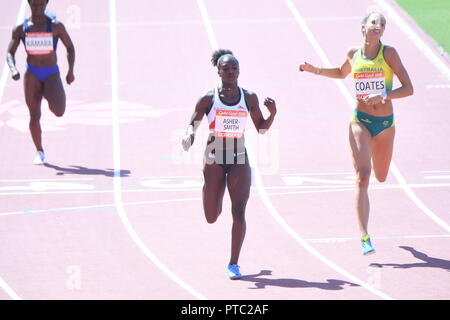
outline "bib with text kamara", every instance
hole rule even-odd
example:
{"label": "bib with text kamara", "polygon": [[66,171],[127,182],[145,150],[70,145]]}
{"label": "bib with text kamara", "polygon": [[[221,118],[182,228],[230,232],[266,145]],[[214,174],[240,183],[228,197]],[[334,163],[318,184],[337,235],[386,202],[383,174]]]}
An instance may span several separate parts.
{"label": "bib with text kamara", "polygon": [[219,137],[228,138],[241,138],[244,132],[246,125],[247,115],[247,111],[231,110],[217,110],[216,114],[215,123],[215,136]]}
{"label": "bib with text kamara", "polygon": [[53,37],[52,33],[42,32],[38,32],[36,33],[27,33],[25,37],[25,44],[26,50],[29,54],[34,55],[41,55],[48,54],[53,52]]}

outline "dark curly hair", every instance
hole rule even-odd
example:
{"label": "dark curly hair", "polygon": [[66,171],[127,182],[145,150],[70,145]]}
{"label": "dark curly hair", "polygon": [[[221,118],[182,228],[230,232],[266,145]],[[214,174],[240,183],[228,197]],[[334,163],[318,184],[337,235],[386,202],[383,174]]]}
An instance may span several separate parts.
{"label": "dark curly hair", "polygon": [[214,67],[218,66],[218,62],[221,56],[226,55],[226,54],[233,55],[233,52],[227,49],[218,49],[214,51],[212,55],[211,61]]}

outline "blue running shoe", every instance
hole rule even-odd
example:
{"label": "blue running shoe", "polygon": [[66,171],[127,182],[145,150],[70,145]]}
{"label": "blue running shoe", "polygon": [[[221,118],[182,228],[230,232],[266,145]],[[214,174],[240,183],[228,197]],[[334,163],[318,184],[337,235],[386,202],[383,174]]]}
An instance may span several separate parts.
{"label": "blue running shoe", "polygon": [[370,235],[368,233],[366,236],[361,239],[362,245],[362,251],[363,255],[367,255],[375,253],[375,249],[373,247],[371,243]]}
{"label": "blue running shoe", "polygon": [[227,268],[228,275],[231,280],[235,280],[240,279],[242,275],[241,274],[239,268],[240,268],[239,265],[235,264],[229,264]]}

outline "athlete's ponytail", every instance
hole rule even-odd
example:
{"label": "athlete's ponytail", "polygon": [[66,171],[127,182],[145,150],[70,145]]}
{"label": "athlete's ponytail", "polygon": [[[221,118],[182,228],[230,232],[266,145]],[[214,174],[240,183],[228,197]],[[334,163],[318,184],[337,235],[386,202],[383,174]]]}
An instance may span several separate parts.
{"label": "athlete's ponytail", "polygon": [[218,65],[219,60],[221,56],[226,55],[233,55],[232,51],[225,49],[218,49],[214,51],[212,55],[211,61],[213,65],[213,66],[217,67]]}

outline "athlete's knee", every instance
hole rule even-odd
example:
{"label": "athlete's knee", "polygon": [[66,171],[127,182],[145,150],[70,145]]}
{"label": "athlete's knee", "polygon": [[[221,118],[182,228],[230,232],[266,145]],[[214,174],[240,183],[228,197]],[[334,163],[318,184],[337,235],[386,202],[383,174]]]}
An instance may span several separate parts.
{"label": "athlete's knee", "polygon": [[383,182],[385,182],[387,178],[387,174],[377,174],[375,175],[377,180],[382,183]]}
{"label": "athlete's knee", "polygon": [[221,204],[216,205],[218,206],[212,206],[208,205],[208,206],[205,205],[204,209],[205,217],[208,223],[211,224],[215,223],[217,220],[220,214],[221,214],[222,208]]}
{"label": "athlete's knee", "polygon": [[59,110],[54,112],[55,116],[60,117],[62,117],[64,115],[65,111],[66,110]]}
{"label": "athlete's knee", "polygon": [[54,115],[58,117],[62,117],[64,115],[65,111],[65,105],[61,106],[55,107],[50,107],[50,109],[53,113]]}
{"label": "athlete's knee", "polygon": [[369,186],[371,171],[369,170],[360,170],[362,171],[358,171],[356,175],[356,183],[359,187],[366,188]]}
{"label": "athlete's knee", "polygon": [[247,202],[246,198],[245,200],[241,200],[236,202],[232,204],[232,208],[233,222],[243,224],[245,223],[245,210]]}
{"label": "athlete's knee", "polygon": [[216,209],[216,211],[213,211],[205,212],[205,217],[208,223],[211,224],[215,223],[217,221],[219,214],[220,216],[220,211],[219,213]]}
{"label": "athlete's knee", "polygon": [[31,113],[30,114],[30,122],[29,120],[30,125],[32,125],[40,122],[41,114],[40,112],[33,112]]}

